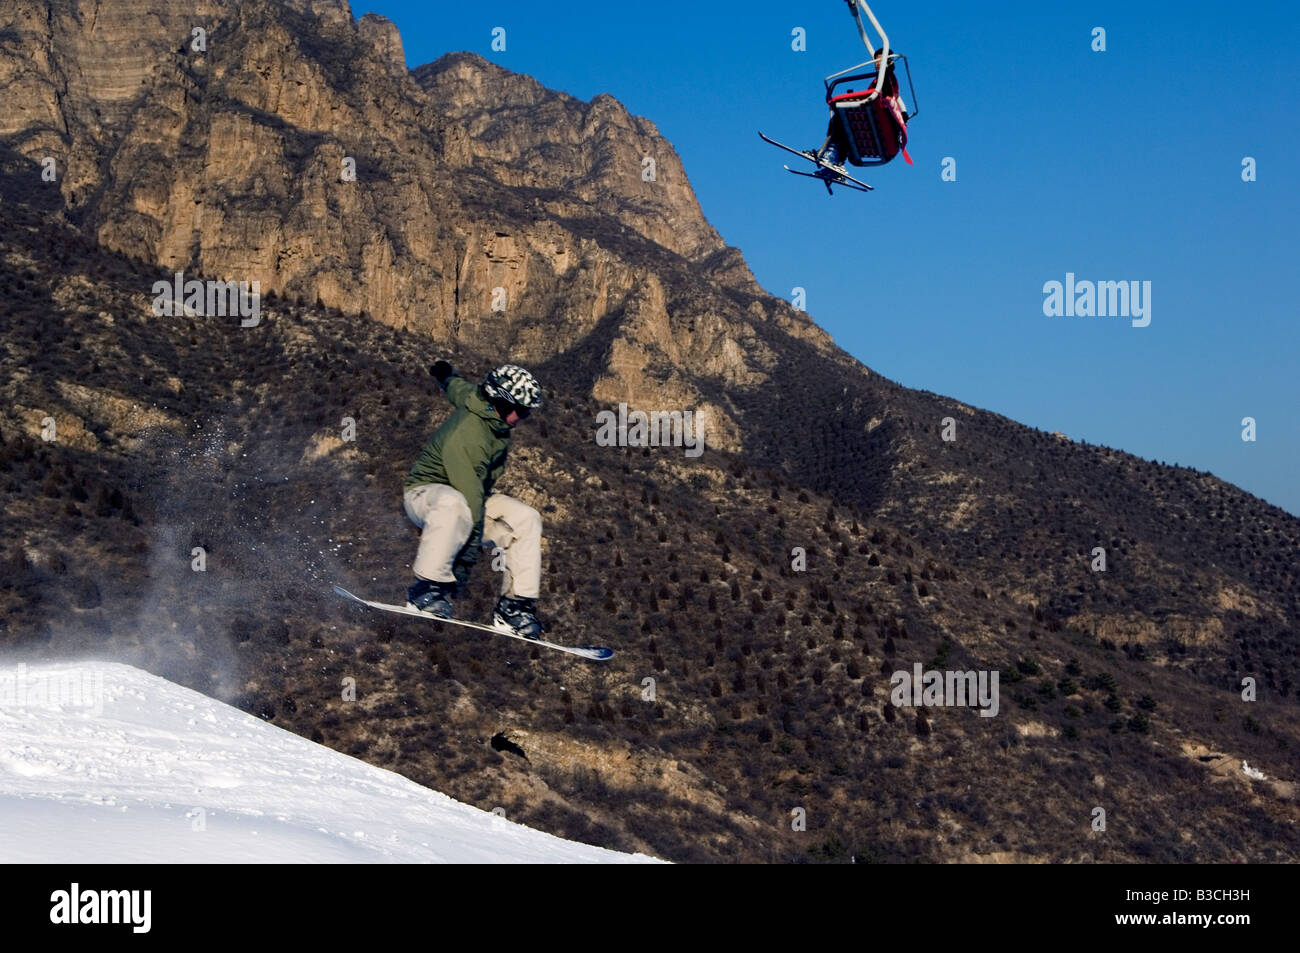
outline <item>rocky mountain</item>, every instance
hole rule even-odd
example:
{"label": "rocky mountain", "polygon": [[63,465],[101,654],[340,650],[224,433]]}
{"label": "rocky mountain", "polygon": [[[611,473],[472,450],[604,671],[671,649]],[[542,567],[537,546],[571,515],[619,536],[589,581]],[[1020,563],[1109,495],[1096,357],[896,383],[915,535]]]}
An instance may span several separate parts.
{"label": "rocky mountain", "polygon": [[[1295,860],[1297,557],[1300,521],[1213,476],[1067,440],[872,374],[802,314],[758,288],[742,257],[710,227],[668,142],[607,95],[584,103],[462,52],[407,72],[396,27],[335,0],[186,3],[10,0],[0,12],[0,308],[0,487],[4,494],[0,636],[11,652],[41,657],[98,651],[147,668],[457,797],[566,836],[675,859]],[[507,355],[534,368],[552,396],[513,454],[509,489],[546,517],[547,605],[567,638],[617,647],[609,666],[581,668],[424,626],[358,616],[328,597],[329,581],[395,595],[414,547],[396,493],[414,451],[443,412],[423,369],[434,352],[478,373]],[[702,456],[595,445],[595,413],[619,403],[706,413],[709,448]],[[916,665],[1001,672],[1000,715],[890,705],[890,674]],[[262,284],[263,322],[152,312],[152,285],[175,274]],[[357,704],[338,700],[342,677],[362,684]],[[1104,834],[1089,827],[1097,805],[1113,819]],[[190,571],[195,546],[210,555],[208,572]]]}
{"label": "rocky mountain", "polygon": [[[0,20],[0,79],[15,105],[0,130],[28,158],[54,157],[69,216],[107,248],[187,272],[238,277],[294,299],[335,307],[448,341],[470,341],[535,363],[564,352],[599,329],[615,339],[601,393],[610,398],[703,402],[690,377],[703,373],[732,382],[760,377],[762,359],[719,314],[779,323],[825,339],[800,313],[761,294],[737,250],[727,248],[701,213],[677,155],[649,121],[631,116],[609,95],[585,104],[464,53],[406,73],[400,37],[391,23],[372,14],[355,21],[343,0],[281,3],[93,4],[18,0]],[[737,439],[726,407],[712,406],[719,442]],[[655,363],[670,377],[656,390],[641,386],[642,373]]]}

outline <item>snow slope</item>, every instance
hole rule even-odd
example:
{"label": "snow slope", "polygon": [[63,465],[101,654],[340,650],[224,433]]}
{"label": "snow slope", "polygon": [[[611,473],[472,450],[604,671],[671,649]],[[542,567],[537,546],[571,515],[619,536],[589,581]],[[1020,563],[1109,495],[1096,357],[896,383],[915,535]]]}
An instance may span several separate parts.
{"label": "snow slope", "polygon": [[33,665],[0,664],[0,862],[623,862],[652,860],[562,840],[451,799],[397,775],[309,741],[220,702],[137,669],[117,663],[87,662]]}

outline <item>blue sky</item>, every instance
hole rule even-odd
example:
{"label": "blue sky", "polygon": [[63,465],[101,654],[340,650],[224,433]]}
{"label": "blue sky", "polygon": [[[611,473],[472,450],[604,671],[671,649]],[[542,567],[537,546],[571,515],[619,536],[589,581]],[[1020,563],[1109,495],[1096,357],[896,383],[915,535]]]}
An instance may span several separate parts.
{"label": "blue sky", "polygon": [[[1079,439],[1211,472],[1300,515],[1300,239],[1300,182],[1297,178],[1300,7],[1287,3],[1113,2],[878,2],[872,7],[911,66],[920,110],[908,147],[916,164],[860,170],[876,192],[827,197],[819,184],[783,173],[783,154],[757,139],[756,129],[797,146],[819,145],[825,123],[821,77],[866,58],[844,0],[737,3],[430,3],[425,0],[354,0],[354,13],[379,12],[399,25],[410,67],[465,49],[585,100],[606,91],[654,122],[679,152],[708,219],[729,243],[741,248],[762,286],[782,298],[806,288],[808,312],[845,349],[884,376]],[[1137,329],[1124,318],[1045,317],[1043,285],[1069,272],[1081,279],[1151,281],[1151,324]],[[940,181],[943,158],[956,159],[957,181]],[[1257,182],[1241,181],[1245,156],[1257,160]],[[1241,420],[1257,419],[1257,441],[1243,442]],[[807,52],[791,50],[791,30],[806,30]],[[1094,27],[1106,29],[1106,53],[1091,50]],[[494,27],[506,28],[506,51],[490,49]]]}

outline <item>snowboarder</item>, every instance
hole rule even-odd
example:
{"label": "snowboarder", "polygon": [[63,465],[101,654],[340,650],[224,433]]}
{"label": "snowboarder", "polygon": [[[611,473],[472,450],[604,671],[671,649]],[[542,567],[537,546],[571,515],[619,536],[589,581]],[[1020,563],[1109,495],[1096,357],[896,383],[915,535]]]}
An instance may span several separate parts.
{"label": "snowboarder", "polygon": [[541,520],[537,511],[518,500],[491,490],[504,470],[512,429],[541,403],[540,385],[529,371],[512,364],[500,365],[478,386],[458,375],[450,363],[440,359],[429,370],[456,409],[428,440],[404,484],[404,507],[408,516],[422,531],[413,570],[416,579],[407,591],[407,606],[438,618],[453,619],[452,601],[466,582],[483,546],[501,549],[505,564],[500,595],[493,612],[493,627],[537,640],[545,629],[535,613],[541,578]]}

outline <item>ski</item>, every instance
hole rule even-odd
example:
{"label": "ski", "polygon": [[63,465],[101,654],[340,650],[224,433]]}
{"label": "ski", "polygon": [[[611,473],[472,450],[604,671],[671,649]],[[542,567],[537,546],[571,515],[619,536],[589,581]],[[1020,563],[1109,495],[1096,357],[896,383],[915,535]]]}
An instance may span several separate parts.
{"label": "ski", "polygon": [[766,142],[809,161],[818,166],[819,171],[815,173],[798,171],[785,165],[786,172],[816,179],[822,182],[830,194],[832,185],[838,185],[860,191],[868,192],[874,190],[874,187],[857,179],[845,172],[822,161],[814,152],[796,149],[769,137],[759,131],[760,137]]}
{"label": "ski", "polygon": [[336,594],[356,603],[372,608],[420,618],[430,621],[454,624],[516,639],[525,643],[544,647],[585,658],[602,661],[613,657],[613,650],[605,647],[593,646],[571,646],[540,640],[532,639],[485,624],[457,619],[446,619],[438,618],[405,606],[376,602],[363,599],[335,584],[332,589]]}
{"label": "ski", "polygon": [[829,191],[832,184],[861,191],[872,191],[873,187],[859,182],[847,176],[842,176],[832,170],[827,170],[817,173],[811,173],[793,169],[784,164],[785,170],[793,174],[813,178],[823,182]]}

